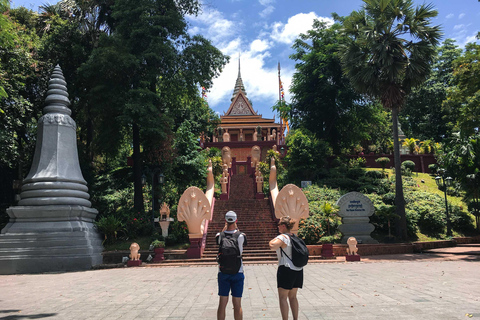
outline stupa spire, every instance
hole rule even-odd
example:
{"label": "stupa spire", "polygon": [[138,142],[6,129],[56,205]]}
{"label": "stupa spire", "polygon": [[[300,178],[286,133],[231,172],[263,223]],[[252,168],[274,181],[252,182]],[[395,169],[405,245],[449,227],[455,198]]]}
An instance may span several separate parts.
{"label": "stupa spire", "polygon": [[232,102],[233,100],[239,92],[240,91],[242,91],[245,95],[246,96],[247,94],[245,90],[241,76],[241,74],[240,55],[239,57],[238,74],[231,100]]}

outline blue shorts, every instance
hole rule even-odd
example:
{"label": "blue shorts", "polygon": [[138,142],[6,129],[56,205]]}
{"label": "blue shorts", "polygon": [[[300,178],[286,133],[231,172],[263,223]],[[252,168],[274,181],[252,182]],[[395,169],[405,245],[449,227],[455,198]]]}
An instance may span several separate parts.
{"label": "blue shorts", "polygon": [[218,274],[218,296],[229,296],[230,289],[233,297],[241,298],[243,293],[245,275],[243,273],[239,273],[231,275],[232,274],[227,274],[220,272]]}

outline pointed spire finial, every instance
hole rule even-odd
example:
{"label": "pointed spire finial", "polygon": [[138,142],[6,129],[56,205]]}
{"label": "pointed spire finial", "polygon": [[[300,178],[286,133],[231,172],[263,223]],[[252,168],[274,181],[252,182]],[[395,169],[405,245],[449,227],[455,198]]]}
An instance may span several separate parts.
{"label": "pointed spire finial", "polygon": [[71,110],[67,107],[71,104],[68,98],[67,86],[66,88],[67,84],[63,75],[63,73],[59,65],[57,64],[52,73],[51,77],[49,81],[47,95],[45,101],[45,106],[43,110],[43,114],[52,113],[59,113],[69,115],[71,114]]}
{"label": "pointed spire finial", "polygon": [[242,91],[246,96],[247,94],[241,77],[240,66],[240,52],[239,55],[239,67],[238,74],[232,97],[231,100],[232,101],[239,92]]}

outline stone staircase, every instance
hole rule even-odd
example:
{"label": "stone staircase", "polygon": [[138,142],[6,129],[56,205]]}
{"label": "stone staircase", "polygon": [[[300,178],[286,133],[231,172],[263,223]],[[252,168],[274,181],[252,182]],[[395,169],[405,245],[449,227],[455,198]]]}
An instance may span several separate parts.
{"label": "stone staircase", "polygon": [[[270,206],[268,199],[254,199],[254,179],[248,175],[234,175],[231,180],[231,187],[229,200],[217,200],[215,204],[213,218],[209,224],[205,249],[201,259],[184,259],[164,260],[160,265],[212,265],[216,264],[215,258],[218,251],[218,246],[215,241],[216,234],[222,230],[225,224],[224,216],[227,211],[231,210],[236,212],[238,220],[237,225],[240,230],[246,234],[247,238],[247,244],[244,248],[243,257],[244,264],[255,263],[275,263],[277,259],[275,252],[269,249],[268,242],[278,235],[276,222],[272,218]],[[159,264],[152,263],[148,266],[154,266]]]}

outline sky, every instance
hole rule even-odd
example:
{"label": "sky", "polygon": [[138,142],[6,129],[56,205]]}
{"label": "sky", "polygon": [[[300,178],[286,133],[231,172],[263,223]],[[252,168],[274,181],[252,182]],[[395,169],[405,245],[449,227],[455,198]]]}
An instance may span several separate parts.
{"label": "sky", "polygon": [[[335,12],[341,16],[348,16],[352,11],[361,9],[362,0],[201,0],[203,4],[202,13],[196,17],[188,16],[189,34],[201,34],[225,54],[230,56],[230,60],[219,77],[214,80],[213,85],[207,93],[207,100],[211,108],[221,116],[228,110],[238,72],[240,58],[241,73],[247,96],[252,103],[253,109],[265,118],[277,118],[271,108],[279,98],[278,62],[281,66],[281,78],[285,91],[285,98],[288,103],[291,99],[290,88],[292,77],[295,71],[295,62],[288,57],[295,52],[291,47],[298,35],[311,29],[314,18],[332,23],[331,13]],[[458,45],[463,48],[467,42],[476,42],[475,36],[480,29],[480,2],[476,0],[432,0],[425,3],[432,3],[439,15],[431,21],[433,25],[441,25],[444,35],[442,41],[448,38],[456,39]],[[12,0],[12,7],[23,6],[36,11],[38,6],[49,2],[42,0]],[[415,5],[422,5],[424,1],[414,0]]]}

